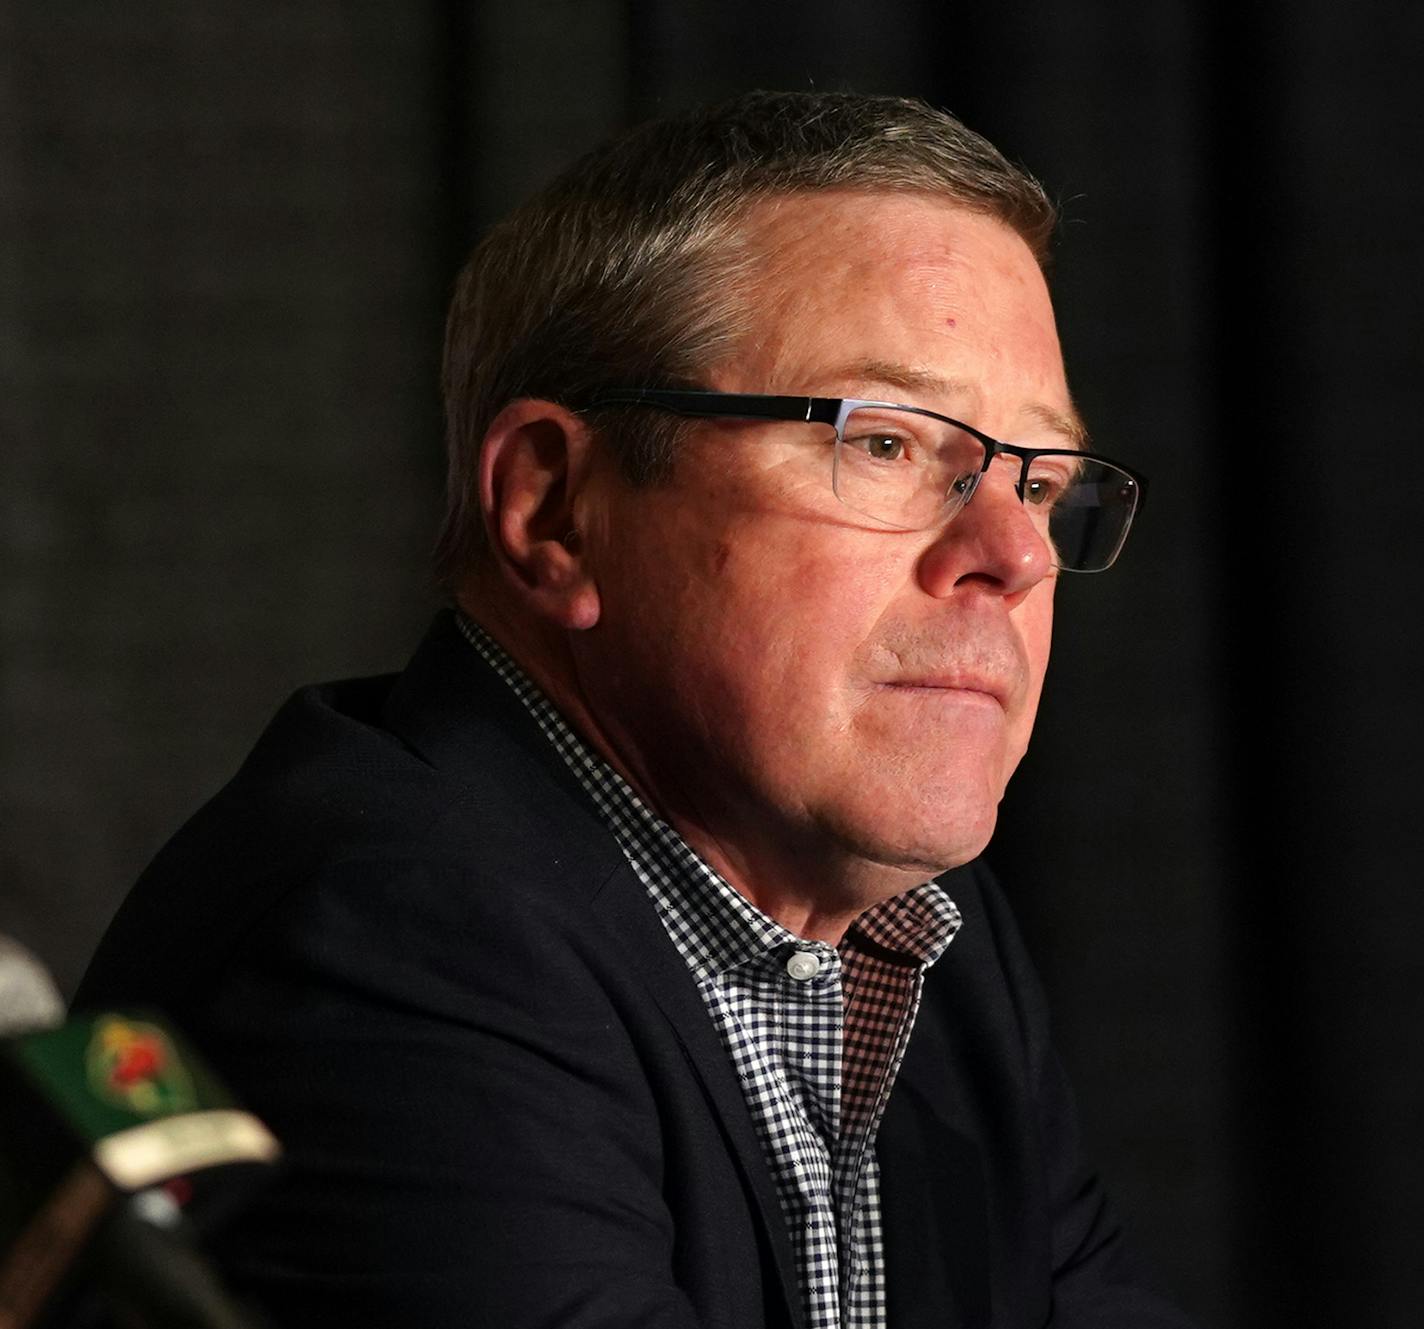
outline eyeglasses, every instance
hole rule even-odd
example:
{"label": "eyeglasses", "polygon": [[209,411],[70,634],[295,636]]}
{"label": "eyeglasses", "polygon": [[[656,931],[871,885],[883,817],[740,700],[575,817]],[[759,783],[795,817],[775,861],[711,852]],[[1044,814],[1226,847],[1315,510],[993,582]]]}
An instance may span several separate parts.
{"label": "eyeglasses", "polygon": [[833,432],[832,490],[843,505],[887,528],[906,531],[923,530],[949,521],[971,500],[994,459],[1004,455],[1020,461],[1016,492],[1049,547],[1054,565],[1063,571],[1096,572],[1110,567],[1120,552],[1134,518],[1145,498],[1146,478],[1108,458],[1073,449],[1036,449],[1003,443],[962,422],[919,407],[859,399],[784,396],[653,389],[608,389],[595,394],[589,407],[644,406],[694,418],[787,420],[829,426]]}

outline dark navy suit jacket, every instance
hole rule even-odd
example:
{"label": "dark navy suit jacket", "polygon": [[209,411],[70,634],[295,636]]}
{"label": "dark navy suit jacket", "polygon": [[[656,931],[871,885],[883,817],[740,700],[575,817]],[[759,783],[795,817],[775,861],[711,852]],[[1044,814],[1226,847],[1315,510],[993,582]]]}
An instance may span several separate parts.
{"label": "dark navy suit jacket", "polygon": [[[157,1006],[181,1026],[286,1146],[286,1172],[228,1233],[220,1251],[231,1278],[285,1326],[757,1328],[801,1324],[790,1246],[770,1178],[732,1067],[686,969],[612,837],[525,711],[442,615],[404,674],[305,689],[284,706],[238,774],[165,848],[117,915],[74,1004]],[[1007,907],[985,870],[973,864],[943,879],[965,919],[960,933],[928,977],[918,1021],[879,1135],[887,1274],[892,1329],[1179,1328],[1186,1322],[1139,1286],[1094,1175],[1081,1158],[1070,1097],[1049,1044],[1042,996]]]}

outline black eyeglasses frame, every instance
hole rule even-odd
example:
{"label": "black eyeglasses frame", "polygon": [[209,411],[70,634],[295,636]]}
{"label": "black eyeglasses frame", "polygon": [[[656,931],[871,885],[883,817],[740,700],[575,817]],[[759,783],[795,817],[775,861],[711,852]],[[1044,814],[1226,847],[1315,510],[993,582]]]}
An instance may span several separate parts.
{"label": "black eyeglasses frame", "polygon": [[1101,463],[1122,472],[1134,483],[1136,497],[1116,547],[1100,569],[1061,569],[1068,571],[1101,571],[1109,567],[1119,554],[1134,521],[1146,503],[1147,477],[1111,457],[1074,448],[1030,448],[1003,442],[970,425],[932,410],[907,404],[868,399],[733,393],[706,390],[644,388],[640,389],[603,389],[593,394],[584,409],[626,406],[647,406],[691,418],[780,420],[830,425],[840,440],[844,423],[853,411],[868,407],[892,409],[924,416],[965,431],[984,446],[985,458],[972,487],[964,496],[956,512],[966,505],[996,457],[1007,454],[1020,460],[1020,472],[1014,488],[1022,503],[1032,461],[1044,456],[1069,456]]}

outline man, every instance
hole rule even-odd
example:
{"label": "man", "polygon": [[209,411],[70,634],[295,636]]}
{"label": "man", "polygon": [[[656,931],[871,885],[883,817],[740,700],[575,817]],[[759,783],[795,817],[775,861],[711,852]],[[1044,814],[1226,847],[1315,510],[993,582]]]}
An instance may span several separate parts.
{"label": "man", "polygon": [[958,123],[917,103],[859,96],[759,94],[645,127],[585,159],[483,240],[459,283],[446,339],[451,498],[440,559],[454,602],[402,676],[312,688],[288,703],[234,782],[177,837],[126,904],[92,968],[80,1001],[157,1001],[185,1024],[287,1145],[291,1173],[231,1239],[229,1266],[286,1324],[673,1326],[1178,1325],[1178,1316],[1138,1287],[1078,1140],[1036,983],[1003,900],[976,860],[1029,735],[1047,663],[1055,576],[1113,562],[1141,496],[1138,476],[1089,453],[1068,389],[1041,265],[1054,216],[1039,187]]}

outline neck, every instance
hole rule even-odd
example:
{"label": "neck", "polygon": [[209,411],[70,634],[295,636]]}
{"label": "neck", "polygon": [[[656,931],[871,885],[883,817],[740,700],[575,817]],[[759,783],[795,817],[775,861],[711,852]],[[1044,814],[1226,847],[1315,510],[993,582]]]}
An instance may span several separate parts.
{"label": "neck", "polygon": [[706,828],[705,819],[683,817],[674,812],[660,812],[699,856],[752,904],[796,936],[837,946],[857,918],[871,907],[923,883],[931,874],[922,870],[895,868],[864,861],[847,852],[826,852],[824,844],[800,854],[792,844],[776,845],[782,852],[763,853],[754,860],[727,837]]}

